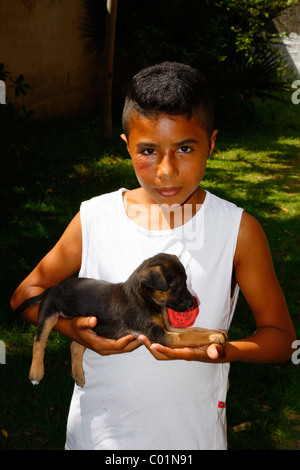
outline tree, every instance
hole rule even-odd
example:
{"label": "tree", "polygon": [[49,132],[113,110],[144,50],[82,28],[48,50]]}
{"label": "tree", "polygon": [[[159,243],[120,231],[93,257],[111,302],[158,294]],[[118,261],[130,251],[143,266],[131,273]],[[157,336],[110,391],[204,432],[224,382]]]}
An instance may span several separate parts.
{"label": "tree", "polygon": [[107,10],[106,17],[105,38],[104,55],[102,75],[101,100],[101,111],[102,129],[103,137],[108,138],[112,138],[112,87],[113,77],[114,55],[117,9],[117,0],[107,0],[106,6]]}
{"label": "tree", "polygon": [[[99,105],[102,125],[101,130],[104,138],[111,138],[112,134],[112,89],[114,60],[115,40],[118,0],[82,0],[84,11],[84,15],[81,19],[79,27],[84,44],[84,52],[93,55],[95,60],[94,65],[96,69],[100,69],[100,101]],[[105,34],[102,33],[105,28]]]}

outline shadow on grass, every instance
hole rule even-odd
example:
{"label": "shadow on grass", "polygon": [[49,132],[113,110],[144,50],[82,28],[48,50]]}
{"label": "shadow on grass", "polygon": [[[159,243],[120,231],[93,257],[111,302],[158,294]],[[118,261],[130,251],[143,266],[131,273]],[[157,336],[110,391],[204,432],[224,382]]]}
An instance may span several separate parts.
{"label": "shadow on grass", "polygon": [[70,371],[70,350],[64,346],[58,347],[56,351],[47,349],[45,359],[45,376],[42,382],[37,386],[33,386],[28,378],[31,361],[31,349],[28,344],[25,349],[8,349],[7,354],[7,360],[5,365],[0,365],[0,400],[1,404],[0,417],[0,449],[5,450],[60,450],[64,449],[67,416],[73,388],[73,382]]}
{"label": "shadow on grass", "polygon": [[291,416],[299,416],[299,401],[297,391],[299,380],[299,372],[296,376],[294,364],[267,365],[235,363],[231,365],[230,378],[230,388],[228,392],[227,406],[228,426],[228,441],[229,449],[236,450],[273,450],[287,448],[294,450],[298,449],[300,443],[298,435],[291,426]]}
{"label": "shadow on grass", "polygon": [[[266,140],[265,136],[241,136],[236,145],[225,139],[209,164],[204,181],[205,188],[243,208],[259,220],[268,238],[277,275],[285,296],[295,327],[298,339],[300,335],[299,286],[299,187],[298,178],[300,158],[299,139],[293,132],[291,137],[287,136],[279,138],[273,134]],[[228,396],[229,449],[257,449],[299,448],[299,437],[291,425],[291,410],[300,411],[300,404],[297,391],[300,378],[300,367],[291,363],[279,365],[268,365],[235,363],[231,365],[230,380],[231,385]],[[253,315],[241,294],[230,331],[229,339],[238,339],[252,334],[255,330]]]}
{"label": "shadow on grass", "polygon": [[[287,144],[288,137],[278,140],[275,136],[268,137],[266,149],[265,136],[250,140],[243,136],[237,150],[234,145],[227,144],[213,159],[209,164],[204,181],[204,186],[219,196],[232,201],[258,219],[266,233],[271,249],[278,276],[289,301],[290,295],[295,301],[295,292],[299,267],[299,182],[298,176],[300,167],[300,139],[294,140],[290,138],[291,143]],[[261,155],[259,160],[255,159],[257,154]]]}

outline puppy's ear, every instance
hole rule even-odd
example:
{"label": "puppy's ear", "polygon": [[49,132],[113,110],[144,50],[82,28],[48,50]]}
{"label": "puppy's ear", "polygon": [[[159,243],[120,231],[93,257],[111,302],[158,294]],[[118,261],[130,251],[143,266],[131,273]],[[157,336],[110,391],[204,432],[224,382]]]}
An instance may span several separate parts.
{"label": "puppy's ear", "polygon": [[161,266],[151,266],[153,267],[148,267],[143,270],[140,275],[140,280],[141,284],[142,284],[153,289],[161,290],[163,291],[167,291],[168,289],[168,284],[166,279],[163,273]]}

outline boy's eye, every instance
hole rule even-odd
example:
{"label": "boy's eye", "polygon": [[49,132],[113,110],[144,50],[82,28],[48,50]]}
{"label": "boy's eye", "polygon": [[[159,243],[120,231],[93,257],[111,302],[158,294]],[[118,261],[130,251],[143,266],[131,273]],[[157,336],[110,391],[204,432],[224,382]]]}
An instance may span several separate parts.
{"label": "boy's eye", "polygon": [[141,153],[147,156],[150,156],[154,154],[155,153],[155,149],[149,148],[145,148],[147,149],[144,149]]}
{"label": "boy's eye", "polygon": [[178,151],[179,153],[183,153],[186,154],[191,152],[194,150],[191,147],[187,146],[183,146],[179,148]]}

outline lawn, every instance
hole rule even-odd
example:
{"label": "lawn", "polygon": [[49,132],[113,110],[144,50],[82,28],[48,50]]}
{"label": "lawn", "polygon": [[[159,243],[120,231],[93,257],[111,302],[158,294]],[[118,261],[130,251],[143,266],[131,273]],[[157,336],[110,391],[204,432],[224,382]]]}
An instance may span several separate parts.
{"label": "lawn", "polygon": [[[6,322],[9,312],[9,298],[18,284],[52,246],[79,209],[81,201],[121,187],[134,188],[137,184],[125,147],[119,138],[120,130],[116,127],[113,140],[106,143],[99,138],[99,118],[88,119],[83,112],[73,118],[42,122],[12,118],[2,126],[1,177],[1,210],[2,222],[0,232],[1,249],[0,292],[0,338],[6,344],[6,364],[0,365],[0,449],[63,449],[67,414],[73,385],[70,373],[69,340],[53,332],[46,353],[46,375],[39,387],[33,387],[27,378],[31,357],[31,350],[35,328],[19,321],[7,328]],[[300,107],[290,104],[283,106],[273,103],[257,108],[258,121],[247,129],[219,132],[217,149],[209,162],[203,185],[206,189],[243,207],[260,221],[268,237],[275,265],[299,338],[300,324],[298,289],[299,255],[299,233],[298,229],[299,203],[298,179],[300,154]],[[263,449],[300,448],[299,424],[300,408],[299,391],[300,367],[291,362],[286,364],[259,365],[238,363],[232,364],[227,405],[229,449]],[[230,332],[230,338],[238,339],[252,333],[255,328],[249,309],[241,295]]]}

